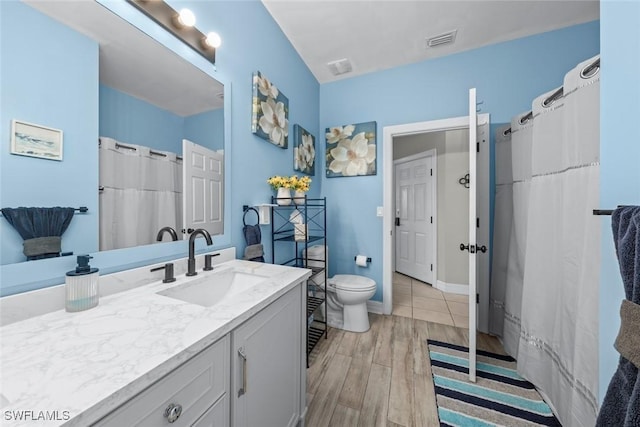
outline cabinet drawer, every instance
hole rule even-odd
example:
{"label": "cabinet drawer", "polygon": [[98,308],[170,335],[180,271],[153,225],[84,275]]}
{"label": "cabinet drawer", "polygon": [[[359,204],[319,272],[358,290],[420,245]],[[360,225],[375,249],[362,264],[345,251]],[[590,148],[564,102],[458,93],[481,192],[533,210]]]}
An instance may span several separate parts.
{"label": "cabinet drawer", "polygon": [[[210,406],[219,399],[224,402],[228,399],[220,399],[229,390],[229,336],[225,337],[200,353],[167,375],[101,420],[95,425],[112,427],[133,426],[170,426],[174,427],[190,426],[203,415]],[[164,412],[171,405],[181,405],[181,414],[174,422],[170,424]]]}
{"label": "cabinet drawer", "polygon": [[217,402],[199,419],[196,422],[192,427],[229,427],[229,399],[228,395],[225,395]]}

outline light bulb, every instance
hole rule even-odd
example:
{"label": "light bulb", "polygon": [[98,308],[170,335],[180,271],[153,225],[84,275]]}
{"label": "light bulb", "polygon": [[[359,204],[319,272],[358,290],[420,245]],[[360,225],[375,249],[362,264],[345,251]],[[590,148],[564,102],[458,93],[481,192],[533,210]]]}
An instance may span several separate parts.
{"label": "light bulb", "polygon": [[218,48],[221,44],[221,39],[219,35],[215,32],[209,32],[206,37],[204,41],[207,46],[214,48]]}
{"label": "light bulb", "polygon": [[181,26],[186,27],[192,27],[194,26],[196,22],[196,18],[193,12],[186,8],[182,8],[184,9],[181,9],[177,18],[177,20]]}

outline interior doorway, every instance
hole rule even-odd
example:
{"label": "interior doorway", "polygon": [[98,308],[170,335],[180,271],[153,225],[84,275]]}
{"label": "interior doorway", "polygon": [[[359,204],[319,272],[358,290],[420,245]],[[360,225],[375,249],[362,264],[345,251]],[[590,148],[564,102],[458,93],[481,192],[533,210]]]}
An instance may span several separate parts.
{"label": "interior doorway", "polygon": [[[433,164],[438,166],[434,171],[436,187],[433,209],[433,236],[435,249],[433,255],[433,270],[430,280],[423,281],[432,285],[434,291],[468,295],[468,254],[459,250],[460,243],[468,244],[468,225],[469,212],[468,191],[464,190],[465,176],[469,172],[468,157],[468,139],[469,117],[456,118],[394,126],[384,128],[383,165],[384,173],[383,278],[383,312],[390,315],[393,310],[393,284],[397,269],[403,262],[397,254],[399,242],[396,203],[399,198],[397,192],[397,161],[405,157],[416,156],[434,150]],[[476,208],[478,213],[478,244],[488,245],[489,229],[489,187],[488,183],[489,165],[489,114],[478,115],[478,203]],[[480,297],[478,321],[478,330],[484,330],[484,316],[488,319],[489,285],[488,269],[489,265],[489,253],[479,256],[478,293]],[[442,232],[441,223],[460,224],[449,228],[449,232]],[[408,277],[417,277],[409,272]],[[450,144],[447,148],[447,135]],[[454,191],[458,197],[455,201]],[[437,198],[438,191],[442,194]]]}
{"label": "interior doorway", "polygon": [[414,154],[398,158],[398,153],[394,152],[395,200],[395,249],[394,253],[395,271],[406,276],[428,283],[434,283],[434,266],[437,262],[436,257],[437,253],[436,218],[437,189],[436,182],[437,172],[436,163],[436,149],[427,149]]}

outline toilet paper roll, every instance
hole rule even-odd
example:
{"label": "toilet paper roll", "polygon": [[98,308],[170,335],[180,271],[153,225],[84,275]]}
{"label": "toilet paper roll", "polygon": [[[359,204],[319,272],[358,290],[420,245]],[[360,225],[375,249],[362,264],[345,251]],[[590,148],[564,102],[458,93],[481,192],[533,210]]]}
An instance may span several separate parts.
{"label": "toilet paper roll", "polygon": [[367,256],[363,255],[357,255],[355,261],[356,265],[363,267],[367,267]]}

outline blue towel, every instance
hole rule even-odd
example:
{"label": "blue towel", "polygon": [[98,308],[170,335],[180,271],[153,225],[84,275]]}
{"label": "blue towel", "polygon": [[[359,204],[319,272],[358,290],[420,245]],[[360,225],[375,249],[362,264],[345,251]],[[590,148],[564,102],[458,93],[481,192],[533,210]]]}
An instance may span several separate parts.
{"label": "blue towel", "polygon": [[[640,379],[637,366],[623,356],[620,356],[618,367],[611,380],[598,417],[597,426],[608,426],[635,427],[640,426]],[[614,211],[612,217],[612,226],[615,246],[624,287],[626,299],[631,303],[640,305],[640,207],[634,206],[620,207]]]}
{"label": "blue towel", "polygon": [[16,230],[24,240],[24,248],[23,252],[28,260],[33,260],[60,256],[61,246],[61,237],[68,227],[73,218],[75,209],[70,207],[20,207],[16,208],[5,208],[1,209],[3,215],[6,219]]}

